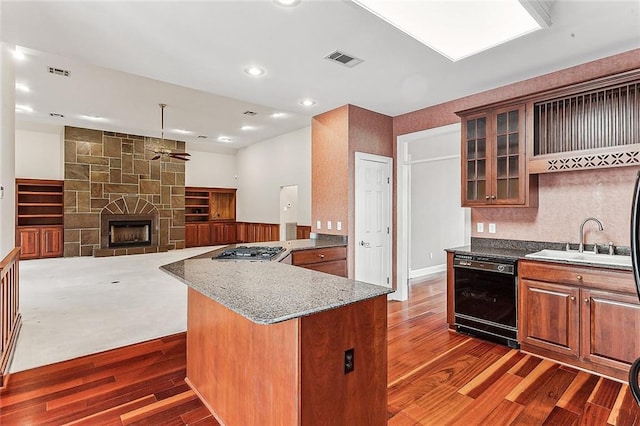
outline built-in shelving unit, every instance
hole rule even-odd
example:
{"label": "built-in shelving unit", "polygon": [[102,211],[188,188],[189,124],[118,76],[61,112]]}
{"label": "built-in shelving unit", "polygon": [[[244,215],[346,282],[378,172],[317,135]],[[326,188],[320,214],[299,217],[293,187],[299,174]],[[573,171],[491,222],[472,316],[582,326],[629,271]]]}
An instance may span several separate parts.
{"label": "built-in shelving unit", "polygon": [[236,189],[229,188],[185,187],[185,243],[186,247],[213,245],[235,243],[237,239],[236,234]]}
{"label": "built-in shelving unit", "polygon": [[63,253],[64,191],[64,183],[60,180],[16,179],[16,245],[21,247],[21,259],[26,259],[46,257],[60,257]]}

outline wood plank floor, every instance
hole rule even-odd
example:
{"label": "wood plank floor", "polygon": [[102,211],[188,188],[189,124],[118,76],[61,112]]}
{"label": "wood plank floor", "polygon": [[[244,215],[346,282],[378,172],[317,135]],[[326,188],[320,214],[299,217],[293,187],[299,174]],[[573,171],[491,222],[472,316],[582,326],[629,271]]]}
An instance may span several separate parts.
{"label": "wood plank floor", "polygon": [[[640,425],[640,413],[626,385],[524,354],[506,347],[448,331],[445,321],[445,275],[441,274],[410,286],[410,301],[389,303],[389,360],[388,425],[395,425],[599,425]],[[8,389],[0,395],[0,425],[60,425],[64,424],[97,425],[218,425],[185,383],[185,334],[180,334],[14,374],[10,377]]]}

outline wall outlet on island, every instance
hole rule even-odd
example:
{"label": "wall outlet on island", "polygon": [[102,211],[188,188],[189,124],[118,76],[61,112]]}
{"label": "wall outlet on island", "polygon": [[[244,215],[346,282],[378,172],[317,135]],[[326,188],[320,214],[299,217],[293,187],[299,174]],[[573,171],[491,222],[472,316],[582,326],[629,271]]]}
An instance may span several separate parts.
{"label": "wall outlet on island", "polygon": [[484,231],[484,223],[480,222],[478,222],[477,225],[477,232],[479,233],[483,233]]}
{"label": "wall outlet on island", "polygon": [[496,233],[496,224],[494,223],[489,223],[488,233]]}
{"label": "wall outlet on island", "polygon": [[342,223],[341,221],[337,221],[336,223],[336,227],[337,231],[341,231],[342,229]]}
{"label": "wall outlet on island", "polygon": [[318,230],[322,229],[321,224],[322,226],[322,222],[319,220],[318,219],[316,223],[316,227]]}
{"label": "wall outlet on island", "polygon": [[327,221],[327,229],[330,230],[332,229],[332,221]]}

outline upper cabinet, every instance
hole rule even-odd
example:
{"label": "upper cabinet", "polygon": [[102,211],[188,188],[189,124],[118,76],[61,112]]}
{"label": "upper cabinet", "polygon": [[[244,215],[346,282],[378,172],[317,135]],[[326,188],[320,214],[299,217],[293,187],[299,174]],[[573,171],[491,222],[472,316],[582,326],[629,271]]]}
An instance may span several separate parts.
{"label": "upper cabinet", "polygon": [[640,165],[640,70],[596,80],[547,93],[530,102],[532,136],[529,141],[529,173],[545,173],[552,172]]}
{"label": "upper cabinet", "polygon": [[462,120],[462,205],[466,207],[479,206],[531,206],[537,204],[537,181],[534,176],[532,183],[527,174],[525,128],[526,117],[524,105],[511,105],[513,106],[459,113]]}

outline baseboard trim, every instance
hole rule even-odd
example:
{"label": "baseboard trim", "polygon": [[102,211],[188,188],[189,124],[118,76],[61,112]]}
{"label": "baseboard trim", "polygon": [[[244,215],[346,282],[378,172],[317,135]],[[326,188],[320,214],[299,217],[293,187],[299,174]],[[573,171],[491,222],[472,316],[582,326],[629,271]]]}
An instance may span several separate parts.
{"label": "baseboard trim", "polygon": [[430,267],[413,270],[409,271],[409,279],[419,278],[436,273],[446,271],[446,262],[445,264],[437,265]]}

